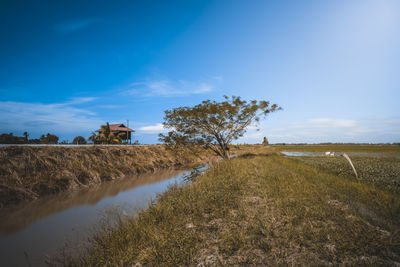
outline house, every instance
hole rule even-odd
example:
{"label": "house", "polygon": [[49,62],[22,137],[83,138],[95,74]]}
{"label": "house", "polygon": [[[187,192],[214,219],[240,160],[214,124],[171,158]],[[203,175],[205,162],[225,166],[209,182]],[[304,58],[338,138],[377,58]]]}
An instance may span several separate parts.
{"label": "house", "polygon": [[[109,124],[110,130],[110,132],[116,134],[114,135],[119,135],[122,139],[123,140],[127,142],[131,142],[131,133],[136,131],[127,127],[123,124],[121,123],[119,124]],[[99,129],[95,131],[98,132],[102,132],[103,130],[104,129]]]}

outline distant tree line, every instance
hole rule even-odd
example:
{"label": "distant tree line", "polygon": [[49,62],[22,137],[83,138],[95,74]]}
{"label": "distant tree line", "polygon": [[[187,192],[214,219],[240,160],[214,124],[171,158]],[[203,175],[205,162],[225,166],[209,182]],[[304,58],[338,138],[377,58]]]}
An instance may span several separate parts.
{"label": "distant tree line", "polygon": [[28,132],[24,132],[22,136],[14,136],[13,133],[4,133],[0,135],[0,143],[3,144],[57,144],[59,139],[59,137],[55,135],[48,133],[45,136],[44,134],[38,139],[29,139],[29,135]]}
{"label": "distant tree line", "polygon": [[[29,139],[29,135],[28,132],[24,132],[22,136],[14,136],[13,133],[4,133],[0,135],[0,144],[58,144],[59,142],[59,137],[55,135],[50,133],[44,134],[41,135],[40,138],[33,139]],[[85,138],[81,136],[76,136],[73,140],[72,144],[87,144],[87,142]],[[64,140],[59,144],[68,144],[68,140]]]}
{"label": "distant tree line", "polygon": [[[29,139],[29,133],[24,131],[23,136],[14,136],[13,133],[4,133],[0,135],[0,144],[78,144],[76,145],[88,144],[88,140],[89,141],[94,144],[121,144],[125,133],[121,133],[117,135],[111,132],[108,124],[101,127],[106,131],[97,135],[94,132],[91,137],[87,140],[82,136],[76,136],[71,143],[67,140],[63,140],[59,143],[59,137],[53,134],[48,133],[45,135],[41,135],[40,138],[33,139]],[[139,142],[137,140],[133,142],[133,145],[139,145]]]}
{"label": "distant tree line", "polygon": [[[127,132],[114,132],[111,130],[109,122],[106,122],[106,124],[101,126],[98,133],[92,131],[92,135],[87,139],[92,142],[94,143],[92,144],[122,144],[123,140],[127,140],[128,139]],[[136,140],[137,141],[133,142],[134,145],[138,145],[140,143]]]}

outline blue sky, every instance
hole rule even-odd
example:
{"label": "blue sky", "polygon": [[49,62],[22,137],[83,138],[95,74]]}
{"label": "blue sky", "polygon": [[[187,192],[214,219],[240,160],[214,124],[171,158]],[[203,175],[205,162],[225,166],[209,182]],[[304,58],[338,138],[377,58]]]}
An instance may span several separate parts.
{"label": "blue sky", "polygon": [[272,143],[281,142],[400,142],[400,0],[278,1],[247,1],[243,0],[207,1],[2,1],[0,5],[0,132],[12,132],[18,136],[27,130],[32,138],[48,132],[59,135],[61,140],[71,140],[78,135],[88,136],[102,124],[124,122],[128,119],[136,132],[135,139],[142,143],[157,143],[157,133],[162,132],[163,110],[185,105],[194,105],[206,99],[221,100],[223,95],[236,95],[246,99],[268,100],[282,106],[284,110],[270,115],[257,126],[252,126],[240,142],[260,143],[265,135]]}

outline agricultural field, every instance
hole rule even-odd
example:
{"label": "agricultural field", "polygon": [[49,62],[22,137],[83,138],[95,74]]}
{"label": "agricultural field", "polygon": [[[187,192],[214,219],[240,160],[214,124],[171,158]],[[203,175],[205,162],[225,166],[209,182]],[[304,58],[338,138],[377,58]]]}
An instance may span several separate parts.
{"label": "agricultural field", "polygon": [[359,176],[357,180],[355,177],[351,167],[344,157],[296,157],[295,159],[320,169],[342,177],[354,177],[354,179],[364,183],[368,183],[389,191],[396,193],[400,196],[400,159],[394,158],[384,158],[362,157],[354,157],[351,159],[356,169]]}
{"label": "agricultural field", "polygon": [[[55,262],[67,265],[131,265],[137,264],[170,266],[187,265],[205,266],[210,265],[329,265],[375,265],[390,266],[400,264],[400,196],[396,187],[399,180],[399,165],[397,161],[390,161],[380,169],[372,168],[381,165],[381,161],[366,161],[355,159],[355,164],[360,171],[360,179],[355,178],[345,164],[322,160],[317,162],[307,158],[295,158],[278,155],[273,148],[264,148],[243,154],[231,160],[216,163],[190,184],[182,187],[174,186],[160,196],[150,207],[131,218],[120,217],[116,225],[102,224],[88,242],[86,250],[79,250],[80,254],[66,250]],[[371,164],[371,168],[361,168]],[[377,176],[384,178],[373,180]]]}
{"label": "agricultural field", "polygon": [[328,151],[341,152],[359,152],[380,153],[391,153],[400,154],[400,145],[367,145],[363,144],[359,145],[353,144],[349,145],[333,144],[331,145],[273,145],[274,148],[280,151],[287,151],[310,152],[324,152]]}

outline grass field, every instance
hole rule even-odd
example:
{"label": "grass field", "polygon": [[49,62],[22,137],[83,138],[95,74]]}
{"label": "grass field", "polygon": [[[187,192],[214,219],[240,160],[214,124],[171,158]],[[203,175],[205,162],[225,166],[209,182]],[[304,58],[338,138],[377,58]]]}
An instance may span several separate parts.
{"label": "grass field", "polygon": [[400,153],[400,145],[343,145],[336,144],[332,145],[275,145],[271,146],[280,151],[287,151],[310,152],[324,152],[328,151],[339,152],[360,152],[383,153]]}
{"label": "grass field", "polygon": [[[352,161],[356,169],[359,176],[358,179],[362,182],[372,184],[382,189],[384,189],[400,195],[400,159],[394,158],[384,158],[362,157],[352,157]],[[336,175],[346,177],[350,177],[354,176],[353,170],[345,158],[341,157],[295,157],[295,159],[310,165],[315,166],[325,171],[330,172]]]}
{"label": "grass field", "polygon": [[[389,266],[400,264],[400,197],[384,183],[357,180],[347,172],[339,174],[315,164],[277,155],[269,149],[265,149],[257,154],[247,153],[231,160],[214,164],[206,173],[191,184],[183,187],[172,187],[147,209],[141,212],[133,218],[119,220],[117,225],[104,224],[90,239],[87,249],[69,254],[65,252],[58,260],[61,264],[88,266],[88,265],[121,266],[140,264],[151,266],[266,265],[272,266],[305,265],[320,266],[333,264],[346,266],[375,265]],[[393,165],[398,174],[398,165]]]}

